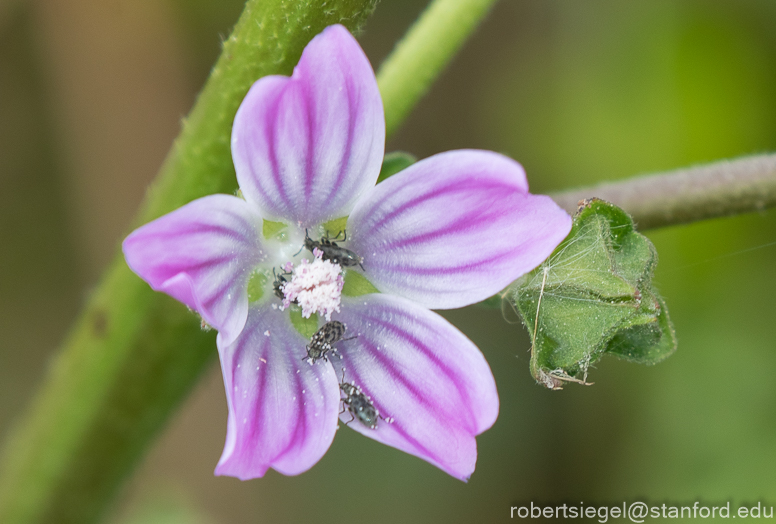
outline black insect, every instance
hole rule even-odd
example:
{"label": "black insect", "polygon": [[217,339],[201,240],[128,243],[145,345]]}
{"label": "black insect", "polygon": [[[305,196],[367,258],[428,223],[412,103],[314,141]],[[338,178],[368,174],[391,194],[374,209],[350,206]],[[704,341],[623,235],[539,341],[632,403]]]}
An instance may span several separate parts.
{"label": "black insect", "polygon": [[364,394],[362,390],[355,384],[344,382],[344,368],[343,370],[343,381],[340,385],[341,390],[345,396],[342,400],[343,404],[343,408],[340,414],[344,413],[347,408],[351,415],[351,420],[345,423],[347,425],[355,419],[370,429],[376,429],[379,418],[385,420],[379,413],[372,402],[370,397]]}
{"label": "black insect", "polygon": [[284,300],[285,296],[283,291],[283,287],[288,281],[285,277],[292,273],[285,271],[277,275],[273,266],[273,272],[274,280],[273,287],[274,293],[279,299]]}
{"label": "black insect", "polygon": [[273,273],[274,279],[273,288],[275,296],[281,299],[285,298],[283,291],[284,285],[289,281],[285,278],[283,274],[279,275],[275,274],[275,270],[273,267]]}
{"label": "black insect", "polygon": [[[339,246],[335,241],[339,241],[343,242],[347,240],[347,235],[346,231],[341,231],[334,237],[329,237],[328,232],[322,237],[320,241],[316,241],[309,237],[308,231],[306,229],[303,247],[307,249],[311,252],[316,248],[322,251],[322,260],[328,260],[343,267],[350,267],[358,265],[363,271],[363,258],[352,251]],[[339,239],[340,235],[344,235],[342,239]]]}
{"label": "black insect", "polygon": [[336,321],[329,321],[320,328],[311,338],[310,343],[306,346],[307,352],[307,357],[303,357],[302,360],[308,360],[311,364],[316,362],[317,360],[322,359],[328,362],[328,359],[326,355],[329,351],[336,352],[336,348],[332,345],[339,341],[350,340],[357,337],[342,338],[346,330],[346,326],[342,322]]}

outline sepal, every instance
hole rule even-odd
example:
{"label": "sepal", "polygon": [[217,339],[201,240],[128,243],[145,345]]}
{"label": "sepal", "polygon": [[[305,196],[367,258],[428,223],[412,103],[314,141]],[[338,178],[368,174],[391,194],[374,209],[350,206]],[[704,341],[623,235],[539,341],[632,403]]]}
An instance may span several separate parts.
{"label": "sepal", "polygon": [[654,364],[668,357],[676,348],[676,337],[664,302],[652,285],[652,278],[658,255],[650,240],[636,231],[632,219],[622,210],[597,198],[581,202],[569,235],[543,264],[517,281],[512,288],[511,299],[528,330],[532,341],[530,369],[535,379],[550,389],[561,389],[564,382],[576,382],[587,384],[588,368],[607,353],[637,363]]}

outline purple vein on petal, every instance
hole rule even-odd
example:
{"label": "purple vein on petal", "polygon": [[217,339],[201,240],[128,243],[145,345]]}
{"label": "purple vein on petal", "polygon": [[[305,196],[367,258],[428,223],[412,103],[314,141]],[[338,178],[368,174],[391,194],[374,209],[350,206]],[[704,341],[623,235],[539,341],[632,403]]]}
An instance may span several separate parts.
{"label": "purple vein on petal", "polygon": [[373,185],[379,173],[384,149],[384,116],[378,88],[369,62],[353,37],[341,26],[332,26],[314,38],[306,48],[291,77],[265,77],[255,83],[238,111],[233,130],[233,153],[239,183],[247,199],[259,206],[267,217],[308,226],[349,214],[358,196]]}
{"label": "purple vein on petal", "polygon": [[[260,366],[256,379],[258,394],[258,398],[264,398],[264,390],[268,379],[267,375],[268,365]],[[259,358],[265,358],[268,350],[267,346],[270,342],[266,341],[255,350],[262,356]],[[258,439],[261,434],[261,428],[257,424],[251,427],[251,438]],[[233,359],[239,362],[242,360],[243,353],[248,350],[246,346],[240,346]],[[261,419],[262,412],[264,408],[264,404],[258,403],[256,410],[254,415],[256,419]],[[231,383],[233,388],[237,381],[236,373],[237,368],[231,370],[232,379]]]}
{"label": "purple vein on petal", "polygon": [[[368,396],[379,413],[386,419],[390,418],[392,419],[390,428],[398,433],[413,446],[427,456],[436,462],[443,463],[443,459],[420,442],[409,433],[403,429],[400,416],[397,420],[395,415],[385,409],[377,398],[370,392],[366,386],[362,387],[359,385],[363,393]],[[355,370],[350,370],[351,378],[345,379],[357,384],[363,384],[360,374]],[[423,400],[424,397],[417,392],[413,387],[412,392],[413,396],[425,405],[430,406],[428,402]],[[381,423],[376,429],[378,432],[385,423]],[[402,378],[402,381],[405,385],[410,384]],[[394,376],[401,376],[400,372]],[[345,413],[349,413],[346,409]]]}
{"label": "purple vein on petal", "polygon": [[306,109],[304,113],[306,117],[304,128],[306,132],[306,138],[308,146],[305,152],[305,164],[304,191],[305,201],[309,202],[312,195],[312,188],[314,181],[312,174],[315,172],[315,164],[314,160],[316,143],[315,134],[315,129],[317,124],[315,111],[311,108],[314,104],[312,97],[309,91],[308,83],[300,82],[301,97]]}
{"label": "purple vein on petal", "polygon": [[[307,422],[306,417],[302,416],[297,418],[295,427],[293,433],[293,437],[289,439],[289,442],[285,449],[278,452],[278,459],[284,457],[291,450],[297,446],[300,434],[300,431],[307,429]],[[297,395],[296,402],[297,407],[300,413],[304,413],[304,397],[300,395]],[[304,388],[301,382],[301,379],[298,374],[294,374],[294,382],[296,386],[296,391],[302,391]]]}
{"label": "purple vein on petal", "polygon": [[[433,364],[436,369],[446,376],[458,392],[462,404],[466,407],[469,425],[469,431],[476,432],[476,424],[468,402],[463,402],[470,400],[468,393],[464,390],[459,382],[459,376],[447,365],[443,363],[425,343],[405,330],[399,329],[394,323],[385,321],[378,317],[364,315],[364,318],[382,326],[386,330],[391,332],[408,344],[416,348]],[[404,385],[421,404],[428,406],[432,406],[429,398],[417,390],[414,384],[408,381],[405,375],[396,368],[396,361],[389,359],[385,352],[379,351],[369,341],[360,343],[368,345],[371,355],[381,362],[385,370]],[[403,312],[394,310],[395,314],[403,314]]]}
{"label": "purple vein on petal", "polygon": [[386,251],[396,250],[400,248],[438,239],[445,237],[452,238],[463,233],[474,232],[480,231],[495,218],[497,218],[498,213],[494,212],[481,212],[473,211],[471,215],[466,215],[461,217],[441,228],[399,238],[385,245]]}
{"label": "purple vein on petal", "polygon": [[349,370],[351,380],[370,396],[377,410],[394,421],[381,421],[375,430],[360,424],[350,425],[357,431],[369,437],[425,459],[458,478],[467,479],[473,470],[476,459],[476,444],[474,436],[492,425],[498,413],[498,399],[492,375],[482,355],[468,339],[438,315],[404,299],[382,294],[374,294],[345,300],[340,318],[359,336],[354,342],[340,347],[342,367]]}
{"label": "purple vein on petal", "polygon": [[[281,168],[277,157],[278,147],[277,133],[280,128],[279,120],[281,116],[279,110],[283,100],[289,93],[289,81],[285,84],[284,88],[275,104],[271,106],[270,113],[266,121],[268,141],[268,153],[271,170],[270,170],[279,195],[285,204],[285,213],[290,213],[291,204],[288,192],[285,186],[284,179],[281,175]],[[262,178],[256,177],[260,180]]]}
{"label": "purple vein on petal", "polygon": [[[373,222],[373,229],[377,227],[384,228],[391,228],[391,223],[405,214],[411,209],[443,197],[455,195],[466,195],[474,191],[482,192],[495,190],[510,191],[515,191],[514,187],[500,182],[492,183],[485,181],[466,180],[449,183],[410,199],[381,217],[379,222]],[[365,212],[364,214],[368,216],[375,212],[375,208],[380,207],[381,203],[379,200],[374,202],[371,210]],[[368,230],[365,234],[369,234]]]}
{"label": "purple vein on petal", "polygon": [[216,472],[245,479],[263,476],[269,467],[285,474],[298,474],[314,465],[326,451],[336,431],[339,394],[336,378],[331,366],[321,365],[315,367],[302,365],[295,350],[304,346],[305,341],[290,324],[287,313],[272,309],[266,304],[251,306],[246,327],[234,343],[227,347],[219,346],[229,407],[229,418],[227,442]]}
{"label": "purple vein on petal", "polygon": [[351,95],[355,91],[351,77],[347,75],[345,85],[346,96],[352,102],[348,106],[348,128],[347,137],[344,150],[341,157],[339,173],[334,184],[330,185],[329,189],[328,198],[331,198],[342,185],[344,181],[345,174],[352,169],[351,165],[352,159],[351,155],[357,121],[353,116],[359,113],[359,99]]}
{"label": "purple vein on petal", "polygon": [[208,324],[219,330],[219,338],[227,344],[238,335],[244,324],[248,309],[247,283],[250,272],[266,258],[260,238],[261,218],[250,204],[239,198],[227,195],[211,195],[192,202],[135,230],[123,243],[124,253],[129,267],[155,289],[167,293],[198,312]]}
{"label": "purple vein on petal", "polygon": [[367,277],[379,290],[412,299],[429,308],[444,309],[460,307],[486,299],[541,263],[567,234],[571,224],[570,217],[549,198],[528,194],[523,169],[514,161],[496,153],[480,151],[451,151],[420,161],[375,187],[359,201],[348,220],[351,241],[348,247],[366,258]]}
{"label": "purple vein on petal", "polygon": [[[233,256],[229,254],[222,256],[218,257],[211,260],[206,260],[188,264],[187,267],[188,271],[207,268],[214,266],[217,266],[233,258]],[[226,280],[223,284],[227,285],[230,283]]]}
{"label": "purple vein on petal", "polygon": [[[348,369],[349,377],[346,377],[346,381],[358,385],[364,394],[368,396],[379,413],[386,419],[392,419],[390,423],[390,429],[397,432],[408,442],[425,456],[429,457],[435,462],[440,463],[444,463],[444,459],[416,439],[409,433],[403,429],[400,415],[398,418],[381,404],[380,400],[373,395],[365,384],[359,372],[354,369]],[[432,406],[404,377],[391,366],[384,368],[393,376],[399,378],[420,404],[427,406]],[[380,431],[389,422],[381,422],[376,429],[370,431]],[[347,409],[343,414],[343,416],[348,413]],[[373,356],[378,353],[372,352]]]}
{"label": "purple vein on petal", "polygon": [[[373,303],[366,308],[358,306],[360,321],[377,327],[399,339],[402,346],[411,348],[425,359],[422,363],[430,365],[447,378],[447,383],[452,385],[458,393],[460,402],[465,407],[471,431],[478,433],[487,428],[478,427],[476,414],[472,410],[476,401],[471,388],[474,379],[485,381],[484,389],[495,388],[490,370],[483,356],[472,342],[440,316],[403,299],[381,295],[372,295],[360,302]],[[391,351],[370,351],[374,357],[381,359],[387,366]],[[441,343],[444,338],[444,344],[451,344],[444,351],[444,357],[428,343]],[[394,357],[391,361],[390,368],[398,375],[402,374]],[[388,312],[389,320],[374,313],[381,308]],[[355,299],[348,301],[350,307],[359,302]],[[462,359],[470,363],[465,366],[457,360]],[[419,361],[413,361],[412,366],[418,365]],[[413,326],[411,330],[401,326]],[[399,352],[391,355],[399,356]],[[431,373],[435,377],[439,373]],[[420,327],[426,328],[419,332]]]}
{"label": "purple vein on petal", "polygon": [[471,274],[474,270],[487,269],[493,264],[499,261],[513,259],[515,255],[512,251],[476,261],[471,261],[453,266],[450,265],[441,267],[439,265],[423,266],[417,265],[407,266],[399,264],[390,265],[386,263],[383,267],[389,269],[394,269],[405,274],[422,275],[429,277],[444,275],[466,275]]}

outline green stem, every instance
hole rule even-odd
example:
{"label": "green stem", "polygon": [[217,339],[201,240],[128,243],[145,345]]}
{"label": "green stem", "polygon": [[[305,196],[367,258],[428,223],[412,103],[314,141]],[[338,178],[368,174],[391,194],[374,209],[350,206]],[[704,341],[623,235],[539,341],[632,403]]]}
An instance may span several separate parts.
{"label": "green stem", "polygon": [[[155,292],[128,270],[120,253],[114,260],[65,343],[31,409],[12,434],[2,455],[3,474],[0,478],[0,522],[18,524],[53,522],[60,524],[93,522],[102,514],[121,483],[215,354],[214,334],[202,334],[195,317],[170,298]],[[232,193],[236,186],[229,145],[232,120],[242,98],[256,79],[268,74],[290,74],[307,42],[329,24],[342,23],[355,31],[372,11],[377,0],[296,0],[249,0],[231,36],[224,42],[223,51],[134,223],[142,224],[196,198],[216,192]]]}
{"label": "green stem", "polygon": [[377,77],[385,108],[386,130],[387,136],[391,136],[396,130],[422,96],[427,92],[431,85],[485,16],[496,0],[434,0],[415,23],[390,56],[380,67]]}
{"label": "green stem", "polygon": [[657,174],[643,176],[549,195],[562,207],[571,213],[576,212],[578,200],[596,197],[611,202],[631,214],[640,230],[645,230],[738,214],[761,211],[776,205],[776,154],[767,154],[740,158]]}

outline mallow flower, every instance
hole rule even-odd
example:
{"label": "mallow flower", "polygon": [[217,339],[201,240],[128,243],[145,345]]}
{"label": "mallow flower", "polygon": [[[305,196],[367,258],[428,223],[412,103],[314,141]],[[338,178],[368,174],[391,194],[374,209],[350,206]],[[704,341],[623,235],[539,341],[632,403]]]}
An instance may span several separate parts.
{"label": "mallow flower", "polygon": [[[228,405],[227,441],[215,473],[247,479],[263,476],[269,467],[290,476],[310,469],[329,448],[340,421],[364,435],[421,458],[459,479],[468,480],[476,465],[476,436],[491,427],[497,418],[499,402],[492,372],[477,346],[433,310],[458,308],[487,299],[542,262],[570,230],[571,218],[548,197],[529,194],[525,173],[517,162],[494,152],[465,150],[442,153],[420,161],[375,186],[384,154],[385,130],[383,108],[374,73],[358,43],[343,26],[329,26],[309,43],[291,77],[267,76],[254,83],[236,114],[230,144],[240,190],[236,196],[219,194],[203,197],[135,230],[122,244],[128,266],[155,289],[169,294],[199,314],[204,322],[215,328]],[[302,334],[302,316],[324,331],[337,323],[343,328],[320,358],[309,358],[310,333]],[[363,409],[374,410],[374,424],[363,423]]]}

